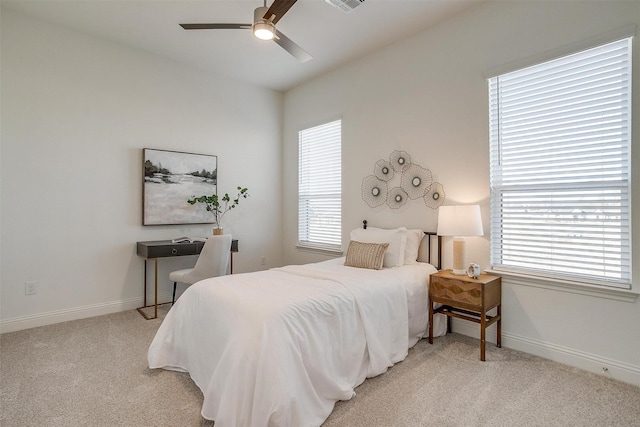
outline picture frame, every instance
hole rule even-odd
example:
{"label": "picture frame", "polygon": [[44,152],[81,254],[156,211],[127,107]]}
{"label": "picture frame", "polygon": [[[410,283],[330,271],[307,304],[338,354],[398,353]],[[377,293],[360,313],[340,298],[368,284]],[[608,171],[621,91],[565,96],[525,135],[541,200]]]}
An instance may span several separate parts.
{"label": "picture frame", "polygon": [[212,155],[147,148],[143,148],[143,216],[142,221],[144,226],[151,225],[207,224],[214,222],[212,214],[193,205],[187,204],[187,200],[194,196],[217,194],[217,155]]}

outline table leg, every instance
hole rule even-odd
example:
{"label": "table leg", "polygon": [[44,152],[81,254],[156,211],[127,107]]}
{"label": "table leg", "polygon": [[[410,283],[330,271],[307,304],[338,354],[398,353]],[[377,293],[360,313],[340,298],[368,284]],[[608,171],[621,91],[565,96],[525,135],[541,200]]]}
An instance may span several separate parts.
{"label": "table leg", "polygon": [[433,345],[433,322],[434,316],[433,303],[429,300],[428,305],[429,303],[429,309],[428,324],[429,322],[428,329],[428,342]]}
{"label": "table leg", "polygon": [[144,262],[144,285],[143,283],[144,291],[144,296],[143,307],[147,305],[147,259],[145,259]]}
{"label": "table leg", "polygon": [[158,300],[158,259],[156,258],[154,259],[155,263],[155,269],[154,290],[154,318],[157,318]]}
{"label": "table leg", "polygon": [[157,319],[158,295],[158,259],[154,257],[154,275],[155,273],[154,282],[154,317],[147,316],[143,309],[148,308],[153,306],[151,305],[147,305],[147,263],[148,259],[144,259],[144,301],[142,307],[137,308],[137,311],[147,320]]}
{"label": "table leg", "polygon": [[497,314],[498,318],[497,323],[497,348],[501,348],[501,321],[501,304],[497,306]]}
{"label": "table leg", "polygon": [[485,361],[485,355],[486,333],[486,311],[483,310],[481,313],[480,325],[481,327],[480,348],[480,359],[481,361]]}

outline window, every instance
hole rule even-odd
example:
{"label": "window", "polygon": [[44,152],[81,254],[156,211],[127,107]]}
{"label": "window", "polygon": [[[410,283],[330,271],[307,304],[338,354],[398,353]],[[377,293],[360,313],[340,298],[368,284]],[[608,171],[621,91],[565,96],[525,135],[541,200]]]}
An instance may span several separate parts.
{"label": "window", "polygon": [[631,281],[630,178],[631,106],[631,37],[489,79],[491,183],[491,262],[494,269],[570,280],[629,289]]}
{"label": "window", "polygon": [[298,178],[299,206],[298,229],[298,246],[304,248],[340,252],[341,248],[341,119],[304,130],[299,132],[299,173]]}

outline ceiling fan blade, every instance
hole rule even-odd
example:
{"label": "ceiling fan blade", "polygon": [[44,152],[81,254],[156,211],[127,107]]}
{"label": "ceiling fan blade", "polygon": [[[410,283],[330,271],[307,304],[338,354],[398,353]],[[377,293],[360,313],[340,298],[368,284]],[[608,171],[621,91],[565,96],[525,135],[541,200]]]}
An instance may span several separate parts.
{"label": "ceiling fan blade", "polygon": [[313,59],[311,55],[298,45],[282,33],[276,29],[276,36],[273,40],[280,46],[297,59],[303,63]]}
{"label": "ceiling fan blade", "polygon": [[253,24],[224,23],[203,23],[199,24],[197,23],[195,24],[179,24],[183,29],[188,30],[216,29],[251,29]]}
{"label": "ceiling fan blade", "polygon": [[263,18],[269,20],[273,16],[275,17],[271,20],[273,24],[276,24],[293,5],[297,0],[274,0],[274,1],[265,14]]}

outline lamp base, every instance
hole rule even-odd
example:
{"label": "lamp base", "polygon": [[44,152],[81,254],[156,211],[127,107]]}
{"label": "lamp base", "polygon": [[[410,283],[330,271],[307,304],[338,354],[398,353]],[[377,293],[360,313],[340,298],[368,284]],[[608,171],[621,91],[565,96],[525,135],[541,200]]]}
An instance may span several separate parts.
{"label": "lamp base", "polygon": [[452,265],[453,274],[457,275],[461,275],[466,274],[465,259],[465,241],[464,237],[454,237],[453,242],[453,267]]}

